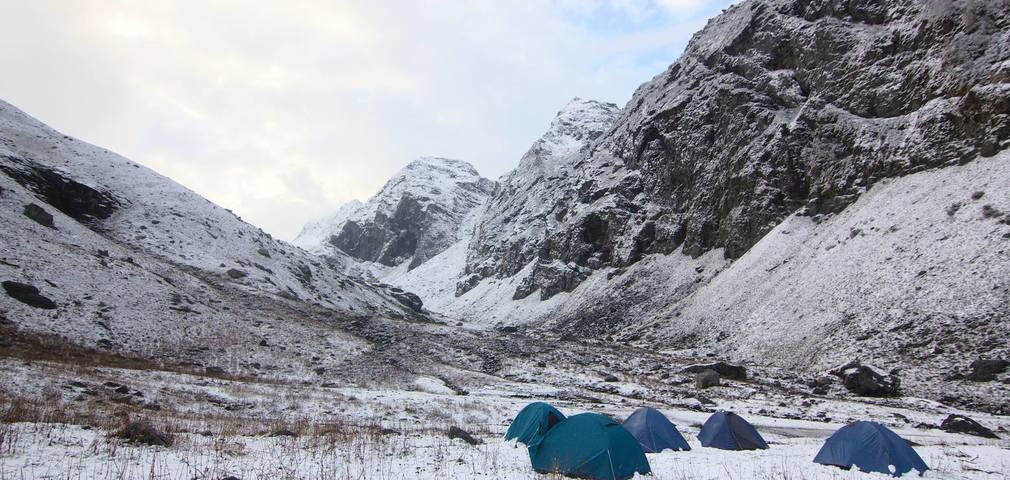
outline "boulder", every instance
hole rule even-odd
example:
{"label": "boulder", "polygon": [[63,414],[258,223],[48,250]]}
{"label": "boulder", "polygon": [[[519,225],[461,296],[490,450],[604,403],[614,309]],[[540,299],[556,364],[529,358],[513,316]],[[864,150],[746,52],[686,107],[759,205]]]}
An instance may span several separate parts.
{"label": "boulder", "polygon": [[966,416],[957,414],[951,414],[941,423],[940,428],[945,431],[955,433],[961,433],[986,438],[995,439],[999,438],[993,431],[985,427],[974,420]]}
{"label": "boulder", "polygon": [[561,292],[571,292],[593,272],[589,269],[573,263],[566,263],[558,261],[551,262],[537,262],[527,276],[522,279],[513,294],[513,300],[519,300],[527,297],[538,290],[540,291],[539,299],[546,300]]}
{"label": "boulder", "polygon": [[736,365],[732,365],[724,362],[715,362],[717,363],[692,365],[681,370],[685,373],[699,373],[708,370],[712,370],[716,372],[722,377],[735,380],[747,380],[747,373],[745,367]]}
{"label": "boulder", "polygon": [[226,272],[229,277],[233,279],[240,279],[249,276],[247,272],[237,269],[232,268]]}
{"label": "boulder", "polygon": [[856,360],[829,372],[841,379],[845,388],[856,395],[872,397],[891,397],[900,395],[900,381],[896,374],[883,374],[868,366],[862,365]]}
{"label": "boulder", "polygon": [[997,375],[1004,372],[1010,366],[1010,362],[1002,359],[979,359],[972,362],[970,366],[971,372],[965,377],[969,380],[977,382],[988,382],[996,379]]}
{"label": "boulder", "polygon": [[696,374],[695,379],[696,388],[705,389],[714,386],[720,386],[720,375],[714,370],[707,369]]}
{"label": "boulder", "polygon": [[225,375],[226,371],[222,367],[216,366],[206,366],[205,369],[205,373],[209,375]]}
{"label": "boulder", "polygon": [[403,291],[399,289],[389,289],[388,291],[392,297],[405,306],[416,312],[420,313],[423,312],[423,302],[419,296],[413,293]]}
{"label": "boulder", "polygon": [[46,227],[54,228],[54,217],[42,207],[33,203],[24,206],[23,214],[30,219]]}
{"label": "boulder", "polygon": [[3,281],[2,286],[8,296],[28,305],[36,308],[45,309],[54,309],[58,307],[52,300],[40,294],[38,288],[31,285],[13,281]]}

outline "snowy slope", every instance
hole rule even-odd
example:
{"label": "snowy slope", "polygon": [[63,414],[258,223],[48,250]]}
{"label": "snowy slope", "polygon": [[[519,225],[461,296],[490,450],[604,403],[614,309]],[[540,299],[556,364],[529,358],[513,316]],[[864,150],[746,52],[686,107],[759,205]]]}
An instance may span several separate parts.
{"label": "snowy slope", "polygon": [[[0,103],[0,214],[5,228],[0,228],[0,280],[31,284],[58,306],[53,311],[34,308],[0,292],[0,315],[26,331],[54,335],[82,346],[200,365],[222,364],[243,371],[253,364],[275,364],[277,351],[266,348],[246,351],[266,337],[277,343],[300,342],[334,354],[328,361],[340,362],[362,350],[364,342],[320,324],[307,313],[319,307],[335,320],[377,316],[411,316],[408,309],[387,292],[346,275],[349,266],[337,258],[323,260],[277,240],[165,177],[111,152],[62,135],[6,103]],[[52,227],[44,226],[23,214],[31,204],[52,215]],[[300,359],[275,372],[310,370],[311,366]]]}
{"label": "snowy slope", "polygon": [[307,225],[293,243],[313,252],[329,254],[340,250],[358,259],[392,267],[406,263],[408,268],[413,268],[440,253],[465,235],[459,228],[460,223],[477,208],[484,203],[495,188],[495,183],[480,176],[473,166],[466,162],[434,157],[423,157],[411,162],[391,178],[379,192],[363,204],[355,201],[343,206],[333,215]]}

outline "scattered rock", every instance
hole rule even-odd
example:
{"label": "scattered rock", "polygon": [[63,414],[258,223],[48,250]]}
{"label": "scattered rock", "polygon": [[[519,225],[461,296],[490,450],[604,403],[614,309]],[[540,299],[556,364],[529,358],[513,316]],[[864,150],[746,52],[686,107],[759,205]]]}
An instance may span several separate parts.
{"label": "scattered rock", "polygon": [[126,440],[131,443],[169,447],[175,442],[172,435],[161,431],[156,428],[146,420],[128,422],[124,427],[113,434],[114,437]]}
{"label": "scattered rock", "polygon": [[704,389],[714,386],[720,386],[720,375],[714,370],[709,369],[697,373],[695,377],[695,383],[697,388]]}
{"label": "scattered rock", "polygon": [[996,376],[1005,371],[1010,366],[1010,362],[1002,359],[979,359],[972,362],[970,366],[972,372],[967,375],[967,379],[976,382],[988,382],[996,379]]}
{"label": "scattered rock", "polygon": [[450,439],[459,439],[471,445],[479,445],[483,443],[480,439],[474,438],[471,434],[464,430],[458,427],[454,426],[449,429],[447,434]]}
{"label": "scattered rock", "polygon": [[410,308],[416,312],[423,312],[423,302],[420,297],[413,293],[409,292],[402,292],[394,295],[394,297],[402,304]]}
{"label": "scattered rock", "polygon": [[995,439],[999,438],[993,431],[985,427],[974,420],[966,416],[957,414],[951,414],[941,423],[940,428],[945,431],[953,433],[961,433],[986,438]]}
{"label": "scattered rock", "polygon": [[240,279],[248,276],[248,273],[244,271],[238,269],[232,268],[226,272],[229,277],[233,279]]}
{"label": "scattered rock", "polygon": [[23,303],[36,308],[45,309],[54,309],[58,307],[52,300],[40,294],[38,288],[31,285],[13,281],[3,281],[2,286],[8,296]]}
{"label": "scattered rock", "polygon": [[687,367],[682,370],[683,373],[700,373],[706,370],[711,370],[716,372],[722,377],[735,380],[747,380],[747,372],[744,366],[733,365],[723,362],[715,362],[717,363],[692,365]]}
{"label": "scattered rock", "polygon": [[900,395],[900,380],[895,373],[885,375],[868,366],[862,365],[856,360],[829,372],[842,379],[845,388],[856,395],[874,397],[891,397]]}
{"label": "scattered rock", "polygon": [[610,374],[608,374],[604,376],[603,381],[606,382],[611,383],[620,381],[619,380],[619,378],[614,375]]}
{"label": "scattered rock", "polygon": [[210,375],[225,375],[225,371],[222,367],[216,366],[209,366],[205,367],[205,373],[206,373]]}
{"label": "scattered rock", "polygon": [[271,257],[269,250],[266,250],[268,249],[260,247],[257,251],[258,254],[264,257],[269,258]]}
{"label": "scattered rock", "polygon": [[54,228],[54,217],[42,207],[36,204],[32,203],[24,206],[23,214],[30,219],[46,227]]}
{"label": "scattered rock", "polygon": [[708,398],[704,396],[700,395],[695,395],[695,397],[701,405],[715,405],[715,402]]}

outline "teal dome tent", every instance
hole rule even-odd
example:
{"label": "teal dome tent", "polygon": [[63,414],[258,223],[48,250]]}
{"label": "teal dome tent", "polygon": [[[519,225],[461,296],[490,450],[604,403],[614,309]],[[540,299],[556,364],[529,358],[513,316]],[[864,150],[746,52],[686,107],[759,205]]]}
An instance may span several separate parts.
{"label": "teal dome tent", "polygon": [[565,415],[554,407],[544,402],[535,402],[529,404],[520,411],[506,432],[505,439],[510,440],[515,439],[529,448],[531,459],[544,436],[551,428],[565,419]]}
{"label": "teal dome tent", "polygon": [[532,466],[537,472],[544,473],[556,472],[566,476],[596,480],[622,480],[632,478],[636,473],[647,474],[652,472],[649,463],[638,442],[622,425],[605,416],[592,413],[583,413],[568,418],[549,430],[535,453],[531,452]]}

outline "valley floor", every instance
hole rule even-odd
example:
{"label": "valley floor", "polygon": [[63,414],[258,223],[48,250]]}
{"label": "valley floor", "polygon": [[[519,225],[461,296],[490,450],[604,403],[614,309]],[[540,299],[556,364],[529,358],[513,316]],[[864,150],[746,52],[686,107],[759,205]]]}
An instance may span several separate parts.
{"label": "valley floor", "polygon": [[[915,448],[932,469],[926,478],[995,479],[1010,476],[1010,443],[915,427],[921,423],[937,425],[947,409],[934,402],[911,398],[876,402],[839,398],[814,398],[733,382],[706,390],[712,404],[696,405],[659,400],[645,401],[624,394],[646,388],[625,382],[606,392],[560,387],[548,378],[541,382],[501,379],[461,396],[437,378],[421,377],[407,387],[382,389],[346,386],[326,387],[305,382],[260,382],[172,372],[73,366],[50,362],[8,358],[0,360],[5,379],[0,397],[4,423],[0,423],[0,480],[29,479],[389,479],[552,478],[531,472],[525,448],[501,440],[511,418],[525,404],[535,399],[547,400],[568,413],[596,411],[622,419],[641,404],[655,405],[665,412],[690,441],[693,451],[648,454],[656,479],[850,479],[887,477],[816,465],[811,460],[827,436],[852,419],[872,419],[890,425],[902,436],[921,445]],[[695,437],[701,424],[715,408],[735,410],[753,422],[772,445],[768,451],[730,452],[700,447]],[[130,419],[144,419],[174,438],[170,447],[134,445],[112,435]],[[462,427],[482,442],[476,446],[446,435],[452,426]],[[971,412],[973,417],[1004,432],[1010,419]]]}

